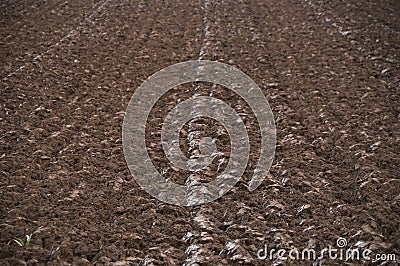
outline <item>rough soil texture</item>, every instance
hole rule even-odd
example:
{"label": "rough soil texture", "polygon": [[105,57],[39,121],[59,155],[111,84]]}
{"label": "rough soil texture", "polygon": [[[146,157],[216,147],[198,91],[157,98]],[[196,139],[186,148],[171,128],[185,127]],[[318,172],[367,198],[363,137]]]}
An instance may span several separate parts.
{"label": "rough soil texture", "polygon": [[[149,1],[63,1],[0,1],[0,76],[1,80],[0,115],[0,265],[313,265],[398,265],[400,258],[400,53],[400,2],[395,0],[303,1],[276,0],[268,1],[199,0]],[[126,107],[136,88],[153,73],[175,63],[198,59],[218,60],[241,69],[259,85],[269,102],[275,117],[278,141],[273,165],[263,184],[253,192],[248,191],[246,182],[251,176],[251,165],[242,181],[223,197],[207,205],[187,208],[164,204],[147,194],[134,180],[125,164],[121,139],[122,123]],[[256,253],[267,244],[272,248],[313,248],[317,251],[335,244],[340,236],[347,240],[347,247],[370,249],[375,254],[396,254],[398,261],[341,261],[328,259],[283,261],[276,257],[260,260]],[[242,100],[220,88],[214,88],[215,95],[230,103],[244,117],[252,142],[252,159],[257,158],[258,131],[251,113]],[[190,98],[194,91],[187,87],[172,91],[158,106],[149,118],[149,129],[156,129],[176,101]],[[153,162],[176,182],[184,182],[183,174],[169,165],[160,151],[159,136],[154,132],[147,137],[149,152],[155,154]],[[28,248],[22,248],[10,240],[30,233],[34,236]],[[207,119],[203,124],[212,126],[203,135],[212,134],[220,125]],[[220,136],[220,151],[229,152],[227,136]],[[198,93],[208,95],[211,87],[202,86]],[[213,165],[204,175],[218,172]],[[187,153],[190,147],[183,142],[182,147]]]}

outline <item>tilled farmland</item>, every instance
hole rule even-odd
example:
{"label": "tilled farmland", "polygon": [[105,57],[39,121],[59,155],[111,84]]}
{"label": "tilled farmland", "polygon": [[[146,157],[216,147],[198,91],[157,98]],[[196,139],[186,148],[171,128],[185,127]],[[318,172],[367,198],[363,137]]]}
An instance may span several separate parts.
{"label": "tilled farmland", "polygon": [[[309,0],[236,1],[226,0],[119,1],[115,0],[92,1],[18,1],[0,0],[0,83],[0,192],[0,264],[5,265],[399,265],[400,254],[400,2],[395,0],[337,1]],[[246,127],[251,147],[247,168],[241,180],[225,195],[213,202],[199,206],[181,207],[162,202],[148,194],[131,175],[124,157],[122,131],[125,110],[136,89],[151,75],[168,66],[190,60],[213,60],[233,66],[244,72],[258,85],[271,107],[276,127],[276,150],[271,168],[260,186],[250,193],[248,185],[260,157],[260,128],[250,106],[235,93],[222,86],[198,82],[176,86],[158,101],[148,116],[146,130],[146,147],[155,167],[172,182],[184,185],[190,173],[171,164],[162,149],[160,133],[162,122],[177,103],[197,96],[211,96],[227,102],[238,113]],[[197,152],[198,144],[193,138],[215,137],[218,153],[209,168],[195,174],[198,182],[209,182],[226,167],[230,157],[230,138],[223,126],[217,120],[201,118],[182,126],[179,145],[188,157]],[[330,247],[370,250],[370,258],[349,259],[320,256],[320,251]],[[314,249],[318,254],[312,259],[284,259],[276,253],[270,255],[271,249]],[[22,247],[15,240],[33,234],[30,244]]]}

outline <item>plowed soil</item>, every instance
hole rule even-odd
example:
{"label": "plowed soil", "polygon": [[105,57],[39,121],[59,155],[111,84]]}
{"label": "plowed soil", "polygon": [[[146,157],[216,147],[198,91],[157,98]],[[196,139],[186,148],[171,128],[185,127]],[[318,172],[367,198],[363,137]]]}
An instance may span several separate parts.
{"label": "plowed soil", "polygon": [[[400,2],[395,0],[337,1],[309,0],[235,1],[231,0],[167,1],[65,0],[41,1],[5,1],[0,1],[0,106],[0,265],[314,265],[398,265],[400,257]],[[257,190],[249,193],[246,180],[251,176],[251,165],[242,181],[220,199],[206,205],[185,208],[162,203],[145,192],[132,177],[125,162],[121,140],[122,124],[126,107],[136,88],[153,73],[172,64],[197,59],[215,60],[235,66],[251,77],[263,91],[273,111],[277,129],[277,144],[275,158],[268,176]],[[256,255],[267,243],[270,248],[311,248],[318,250],[336,245],[339,237],[347,239],[347,247],[373,250],[371,254],[396,254],[397,261],[341,261],[327,258],[283,261],[276,256],[262,260]],[[162,102],[149,123],[155,123],[165,116],[177,99],[187,99],[194,93],[189,89],[176,89]],[[249,113],[245,104],[219,87],[214,94],[235,105],[238,112]],[[29,247],[19,247],[12,239],[33,233]],[[159,145],[159,137],[149,134],[147,141],[150,148]],[[211,89],[204,86],[199,92],[208,95]],[[177,183],[181,176],[171,170]],[[160,160],[160,169],[169,166]],[[254,121],[249,117],[249,129]],[[251,156],[258,156],[254,148]]]}

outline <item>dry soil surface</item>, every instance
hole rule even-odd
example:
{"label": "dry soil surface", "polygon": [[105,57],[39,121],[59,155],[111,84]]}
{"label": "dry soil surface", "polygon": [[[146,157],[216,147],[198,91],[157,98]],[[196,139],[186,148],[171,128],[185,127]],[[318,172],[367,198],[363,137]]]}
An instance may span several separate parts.
{"label": "dry soil surface", "polygon": [[[236,1],[230,0],[168,1],[66,0],[38,1],[4,1],[0,1],[0,94],[0,205],[0,265],[281,265],[396,265],[400,260],[400,83],[400,2],[396,0],[337,1],[307,0]],[[193,85],[174,89],[158,103],[149,118],[147,142],[154,164],[179,184],[184,174],[169,164],[160,149],[158,125],[177,101],[187,99],[196,93],[207,95],[211,92],[234,107],[248,127],[252,146],[250,163],[243,179],[226,195],[210,204],[193,207],[180,207],[162,203],[145,192],[132,177],[125,162],[121,138],[124,112],[135,90],[153,73],[175,63],[199,59],[217,60],[239,68],[258,84],[272,108],[277,128],[276,154],[268,176],[257,190],[249,193],[247,184],[258,155],[259,132],[252,113],[243,100],[223,88]],[[332,260],[327,257],[309,260],[283,260],[275,256],[263,260],[256,255],[267,243],[269,248],[309,248],[318,251],[329,246],[337,247],[337,238],[346,238],[346,248],[371,249],[371,260]],[[196,122],[211,127],[199,135],[215,134],[221,126],[211,119]],[[229,138],[217,135],[224,160],[229,158]],[[10,240],[33,233],[31,244],[24,249]],[[395,254],[398,261],[374,261],[376,254]],[[203,173],[208,178],[217,172],[215,165]],[[184,141],[182,147],[186,153],[190,152],[190,145]],[[187,137],[187,131],[181,134],[183,140]]]}

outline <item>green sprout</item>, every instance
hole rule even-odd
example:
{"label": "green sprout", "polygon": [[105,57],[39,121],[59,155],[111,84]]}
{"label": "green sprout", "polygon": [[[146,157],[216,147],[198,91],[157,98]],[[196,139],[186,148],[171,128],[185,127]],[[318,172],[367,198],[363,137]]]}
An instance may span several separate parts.
{"label": "green sprout", "polygon": [[19,246],[24,247],[28,247],[30,243],[32,238],[32,234],[28,235],[26,235],[26,240],[24,241],[23,239],[19,238],[15,238],[13,241],[19,245]]}

